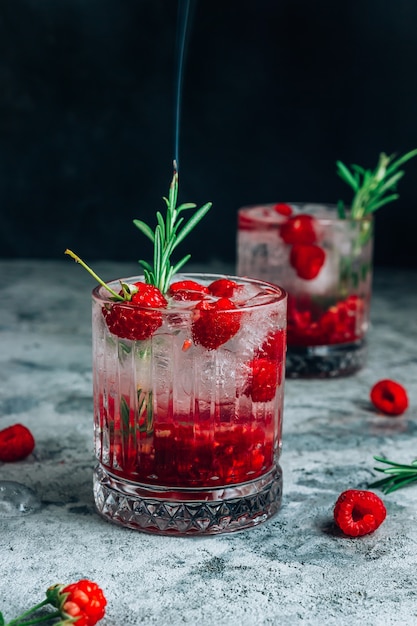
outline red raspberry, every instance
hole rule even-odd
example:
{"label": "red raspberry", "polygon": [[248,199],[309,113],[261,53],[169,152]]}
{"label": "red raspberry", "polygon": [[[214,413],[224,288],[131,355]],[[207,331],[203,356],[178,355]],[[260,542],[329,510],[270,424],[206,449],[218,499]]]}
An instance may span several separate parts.
{"label": "red raspberry", "polygon": [[384,504],[380,498],[372,492],[352,489],[342,493],[339,497],[334,508],[334,519],[337,525],[344,534],[354,537],[372,533],[379,527],[386,517],[386,509]]}
{"label": "red raspberry", "polygon": [[168,293],[172,297],[176,300],[189,301],[201,300],[202,294],[209,294],[209,289],[205,286],[200,284],[195,281],[191,280],[183,280],[171,284]]}
{"label": "red raspberry", "polygon": [[274,211],[279,214],[287,217],[291,216],[293,211],[290,205],[283,203],[277,203],[273,208]]}
{"label": "red raspberry", "polygon": [[280,227],[280,235],[284,242],[291,245],[296,244],[314,244],[317,240],[314,223],[316,222],[312,216],[305,214],[299,214],[291,217],[284,223]]}
{"label": "red raspberry", "polygon": [[20,424],[15,424],[0,431],[0,461],[5,462],[12,462],[21,460],[31,454],[35,446],[35,441],[32,434],[28,428]]}
{"label": "red raspberry", "polygon": [[327,310],[319,320],[319,327],[323,337],[323,344],[342,343],[355,340],[360,336],[364,313],[365,309],[363,299],[355,295],[351,295],[346,300],[338,302]]}
{"label": "red raspberry", "polygon": [[102,590],[97,584],[86,579],[82,579],[75,583],[66,586],[60,585],[55,585],[49,588],[46,593],[48,601],[58,609],[65,623],[72,621],[79,626],[93,626],[104,617],[107,602]]}
{"label": "red raspberry", "polygon": [[408,398],[406,390],[401,384],[389,379],[378,381],[372,388],[370,394],[370,398],[372,402],[377,409],[390,416],[398,416],[404,413],[408,407]]}
{"label": "red raspberry", "polygon": [[238,217],[238,229],[241,230],[256,230],[259,228],[259,224],[257,223],[256,219],[254,219],[250,216],[244,213],[239,212]]}
{"label": "red raspberry", "polygon": [[285,330],[279,329],[269,333],[261,347],[259,354],[263,356],[272,360],[283,360],[285,355],[286,347],[286,334]]}
{"label": "red raspberry", "polygon": [[197,304],[195,308],[195,319],[192,325],[192,333],[194,342],[203,346],[208,349],[216,349],[221,345],[225,343],[236,334],[240,327],[240,313],[231,313],[230,310],[236,309],[236,305],[230,300],[226,298],[221,298],[215,302],[202,301]]}
{"label": "red raspberry", "polygon": [[254,402],[267,402],[273,399],[275,395],[277,387],[280,382],[282,370],[282,364],[274,360],[262,358],[256,358],[250,363],[251,371],[251,376],[249,385],[245,390],[245,395],[250,395]]}
{"label": "red raspberry", "polygon": [[292,248],[290,254],[290,264],[295,269],[298,276],[306,280],[311,280],[317,277],[325,261],[325,253],[322,248],[314,244],[295,244]]}
{"label": "red raspberry", "polygon": [[238,289],[242,289],[240,285],[233,281],[228,279],[218,279],[211,283],[208,287],[209,292],[214,296],[222,298],[232,298],[237,288]]}
{"label": "red raspberry", "polygon": [[165,308],[167,305],[167,301],[157,287],[147,284],[138,282],[133,285],[138,289],[132,296],[130,301],[113,303],[109,308],[103,307],[103,313],[109,330],[115,335],[121,338],[133,340],[144,340],[149,338],[162,324],[162,315],[156,311],[145,311],[144,308]]}

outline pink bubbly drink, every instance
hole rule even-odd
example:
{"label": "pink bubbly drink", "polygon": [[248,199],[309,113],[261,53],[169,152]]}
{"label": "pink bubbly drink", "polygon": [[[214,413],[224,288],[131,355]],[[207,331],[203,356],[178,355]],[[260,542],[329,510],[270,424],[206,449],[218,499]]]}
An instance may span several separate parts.
{"label": "pink bubbly drink", "polygon": [[350,374],[362,367],[366,358],[366,334],[368,326],[371,288],[372,262],[372,215],[361,219],[339,218],[335,206],[311,204],[278,204],[241,208],[238,217],[238,274],[263,279],[283,286],[288,294],[288,335],[287,376],[326,377]]}
{"label": "pink bubbly drink", "polygon": [[133,296],[131,302],[115,302],[103,286],[96,287],[93,294],[94,430],[98,466],[95,473],[95,499],[99,512],[116,523],[151,532],[185,534],[226,532],[253,526],[274,514],[280,506],[282,478],[278,461],[281,447],[285,347],[286,343],[286,294],[282,289],[262,281],[200,274],[175,276],[163,300],[157,299],[152,307],[140,305],[140,298],[135,301],[143,286],[143,277],[135,277],[109,283],[115,291],[127,283]]}

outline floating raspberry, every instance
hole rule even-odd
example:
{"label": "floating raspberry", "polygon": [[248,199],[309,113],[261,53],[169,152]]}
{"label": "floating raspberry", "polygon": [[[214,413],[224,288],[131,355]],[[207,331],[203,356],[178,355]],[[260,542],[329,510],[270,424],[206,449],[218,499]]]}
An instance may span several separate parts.
{"label": "floating raspberry", "polygon": [[225,343],[236,334],[240,327],[240,314],[231,312],[236,306],[232,301],[226,298],[221,298],[215,302],[202,301],[197,304],[195,308],[195,319],[192,325],[192,333],[194,342],[203,346],[209,349],[216,349],[221,345]]}
{"label": "floating raspberry", "polygon": [[386,516],[386,509],[384,504],[380,498],[372,492],[368,491],[351,489],[344,492],[340,495],[334,508],[334,519],[337,525],[344,534],[354,537],[360,536],[374,532],[382,523]]}
{"label": "floating raspberry", "polygon": [[12,462],[21,460],[31,454],[35,446],[35,441],[32,434],[29,429],[21,424],[15,424],[0,431],[0,461],[5,462]]}
{"label": "floating raspberry", "polygon": [[250,217],[249,215],[239,212],[238,217],[238,229],[241,230],[250,230],[248,231],[257,230],[259,227],[257,221]]}
{"label": "floating raspberry", "polygon": [[259,355],[261,355],[272,360],[282,360],[285,355],[286,345],[286,332],[282,329],[278,329],[278,330],[270,332],[263,343],[259,352]]}
{"label": "floating raspberry", "polygon": [[273,210],[277,213],[284,216],[288,217],[291,216],[293,211],[291,206],[287,204],[283,203],[279,203],[275,205],[274,204]]}
{"label": "floating raspberry", "polygon": [[290,264],[295,269],[298,276],[306,280],[311,280],[317,277],[325,261],[325,253],[322,248],[314,244],[295,244],[292,248],[290,254]]}
{"label": "floating raspberry", "polygon": [[274,360],[262,358],[257,358],[252,361],[250,365],[251,369],[251,374],[249,386],[245,390],[245,395],[249,395],[254,402],[266,402],[270,401],[274,398],[278,384],[280,383],[282,368],[282,364]]}
{"label": "floating raspberry", "polygon": [[133,285],[131,300],[128,302],[117,302],[111,305],[110,308],[103,307],[103,314],[110,332],[121,338],[133,340],[145,340],[152,336],[155,331],[162,325],[162,314],[154,310],[150,311],[143,310],[149,308],[154,309],[167,307],[167,301],[157,287],[139,282]]}
{"label": "floating raspberry", "polygon": [[406,390],[401,384],[389,379],[385,379],[376,383],[372,388],[370,394],[370,398],[375,407],[382,412],[391,416],[398,416],[404,413],[408,407],[408,398]]}
{"label": "floating raspberry", "polygon": [[315,230],[315,220],[311,215],[305,214],[300,214],[291,217],[280,226],[280,235],[284,242],[291,245],[298,244],[314,244],[317,240],[317,236]]}
{"label": "floating raspberry", "polygon": [[234,296],[236,290],[242,288],[236,282],[228,279],[217,279],[208,286],[209,293],[214,296],[222,298],[230,298]]}
{"label": "floating raspberry", "polygon": [[202,294],[210,294],[209,289],[205,286],[192,280],[183,280],[171,284],[168,293],[172,297],[176,300],[187,301],[192,301],[201,300]]}

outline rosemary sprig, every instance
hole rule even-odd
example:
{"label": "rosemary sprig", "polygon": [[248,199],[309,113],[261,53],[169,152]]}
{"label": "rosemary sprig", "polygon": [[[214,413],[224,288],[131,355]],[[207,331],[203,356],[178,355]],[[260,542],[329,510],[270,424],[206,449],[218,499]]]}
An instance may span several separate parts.
{"label": "rosemary sprig", "polygon": [[112,295],[111,299],[115,301],[130,301],[132,296],[137,290],[137,289],[134,285],[130,285],[121,281],[120,283],[121,287],[121,294],[116,292],[97,275],[81,258],[72,251],[67,248],[64,253],[72,258],[89,272],[90,275],[103,287]]}
{"label": "rosemary sprig", "polygon": [[[380,154],[377,166],[374,170],[367,170],[358,165],[351,165],[351,170],[340,161],[336,161],[337,173],[354,191],[350,214],[353,219],[360,219],[387,204],[398,199],[400,194],[396,193],[397,184],[404,175],[403,171],[398,168],[417,154],[417,148],[395,160],[395,155],[388,156],[384,153]],[[340,219],[346,217],[344,202],[338,201],[338,211]]]}
{"label": "rosemary sprig", "polygon": [[156,213],[157,223],[154,232],[143,220],[135,219],[133,223],[153,244],[154,251],[153,258],[153,266],[145,260],[138,260],[144,271],[145,281],[159,288],[163,294],[167,293],[171,278],[189,259],[191,255],[187,254],[173,266],[171,262],[171,255],[177,247],[212,207],[212,203],[207,203],[199,209],[184,223],[184,218],[179,215],[184,211],[196,208],[195,203],[184,203],[177,207],[178,187],[178,175],[174,162],[174,172],[168,198],[163,197],[167,207],[165,219],[159,211]]}
{"label": "rosemary sprig", "polygon": [[369,484],[369,487],[379,488],[386,494],[388,494],[411,484],[417,482],[417,459],[413,460],[409,465],[405,464],[401,464],[390,461],[384,457],[374,456],[375,460],[389,466],[384,468],[378,467],[374,467],[375,470],[388,475],[387,477],[375,482]]}

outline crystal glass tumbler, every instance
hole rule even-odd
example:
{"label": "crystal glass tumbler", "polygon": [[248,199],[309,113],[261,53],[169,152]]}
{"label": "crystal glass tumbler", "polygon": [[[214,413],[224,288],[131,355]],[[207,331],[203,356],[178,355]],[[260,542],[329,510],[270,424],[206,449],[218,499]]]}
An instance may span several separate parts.
{"label": "crystal glass tumbler", "polygon": [[[97,511],[107,519],[123,526],[152,533],[186,535],[211,534],[236,531],[257,525],[275,514],[280,507],[282,488],[282,473],[279,464],[282,424],[287,297],[283,289],[262,281],[201,274],[175,276],[179,289],[169,289],[166,308],[151,309],[129,303],[115,302],[102,286],[93,291],[94,434],[97,465],[94,475],[94,492]],[[143,281],[143,276],[121,280],[130,284]],[[120,280],[108,284],[117,292],[120,288]]]}
{"label": "crystal glass tumbler", "polygon": [[339,218],[336,206],[313,204],[295,204],[291,203],[241,208],[238,214],[237,274],[269,281],[283,286],[288,295],[288,323],[286,373],[288,377],[333,377],[353,374],[365,364],[367,355],[366,336],[369,320],[372,274],[373,225],[372,215],[359,220]]}

